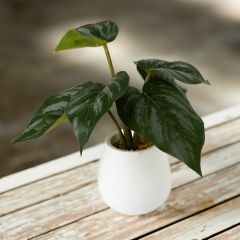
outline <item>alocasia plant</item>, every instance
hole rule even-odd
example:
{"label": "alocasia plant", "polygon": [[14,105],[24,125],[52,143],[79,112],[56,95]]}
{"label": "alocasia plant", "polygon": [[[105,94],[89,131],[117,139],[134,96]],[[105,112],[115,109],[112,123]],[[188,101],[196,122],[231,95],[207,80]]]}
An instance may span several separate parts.
{"label": "alocasia plant", "polygon": [[[140,136],[161,150],[179,159],[196,172],[201,175],[200,159],[205,136],[204,131],[204,124],[200,117],[195,112],[189,102],[186,95],[186,89],[179,85],[178,81],[188,84],[193,84],[208,83],[196,68],[187,63],[179,61],[170,62],[157,59],[146,59],[135,62],[138,71],[143,79],[143,85],[142,90],[129,86],[129,77],[127,73],[123,71],[115,73],[108,47],[108,43],[113,41],[116,37],[118,33],[118,28],[116,24],[110,21],[104,21],[86,25],[76,28],[70,29],[62,38],[56,48],[55,51],[87,47],[103,47],[110,69],[111,77],[105,84],[92,82],[86,82],[70,89],[59,93],[47,98],[35,114],[23,133],[14,142],[21,142],[42,136],[66,120],[69,120],[77,137],[80,147],[81,153],[97,123],[105,113],[108,113],[118,130],[121,141],[127,150],[135,150]],[[117,111],[122,123],[118,123],[110,108],[116,103]]]}

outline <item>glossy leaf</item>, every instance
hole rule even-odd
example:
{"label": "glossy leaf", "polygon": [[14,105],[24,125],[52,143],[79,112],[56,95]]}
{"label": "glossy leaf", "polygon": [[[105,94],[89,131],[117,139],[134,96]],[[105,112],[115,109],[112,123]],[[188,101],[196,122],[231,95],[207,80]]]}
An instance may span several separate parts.
{"label": "glossy leaf", "polygon": [[129,80],[128,74],[125,72],[119,72],[114,79],[110,81],[107,85],[105,85],[98,83],[94,83],[90,82],[85,88],[80,90],[77,95],[74,96],[69,103],[66,109],[67,116],[72,125],[79,142],[81,153],[84,146],[87,142],[93,130],[97,123],[104,114],[111,108],[113,104],[118,98],[122,96],[127,89]]}
{"label": "glossy leaf", "polygon": [[185,94],[172,83],[159,78],[146,81],[141,92],[137,89],[133,87],[129,87],[127,91],[117,102],[117,110],[120,117],[124,124],[148,140],[161,150],[175,157],[184,162],[192,169],[201,175],[200,158],[201,151],[204,141],[204,124],[200,117],[195,113],[185,95]]}
{"label": "glossy leaf", "polygon": [[84,85],[83,85],[65,91],[49,97],[44,102],[37,111],[23,133],[13,142],[15,143],[25,141],[39,137],[48,132],[60,124],[65,120],[67,119],[66,113],[65,115],[64,113],[66,105],[67,107],[68,102],[72,96],[73,96],[80,90],[78,89],[84,88]]}
{"label": "glossy leaf", "polygon": [[209,84],[209,82],[203,78],[201,74],[195,67],[190,64],[184,62],[178,61],[169,62],[167,61],[156,59],[146,59],[144,60],[136,61],[135,63],[139,72],[144,79],[145,79],[148,73],[152,73],[150,74],[155,75],[161,76],[162,79],[170,81],[174,81],[176,80],[189,84],[195,84],[204,83]]}
{"label": "glossy leaf", "polygon": [[118,28],[116,24],[111,21],[103,21],[96,23],[92,24],[88,24],[77,28],[71,29],[65,34],[58,44],[55,50],[56,51],[57,51],[76,48],[91,47],[96,47],[101,46],[109,42],[113,41],[116,37],[118,33]]}

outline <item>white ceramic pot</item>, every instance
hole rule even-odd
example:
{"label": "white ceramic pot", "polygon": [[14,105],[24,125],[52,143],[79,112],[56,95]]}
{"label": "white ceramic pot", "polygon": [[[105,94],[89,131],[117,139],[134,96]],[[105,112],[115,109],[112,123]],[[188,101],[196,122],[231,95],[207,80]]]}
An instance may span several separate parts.
{"label": "white ceramic pot", "polygon": [[154,146],[144,150],[132,151],[126,151],[115,148],[112,144],[117,141],[118,137],[117,133],[113,133],[108,136],[105,141],[105,150],[101,159],[98,177],[98,188],[101,196],[105,203],[115,210],[128,215],[139,215],[148,213],[158,208],[161,204],[165,202],[171,190],[171,175],[169,162],[166,154],[158,149]]}

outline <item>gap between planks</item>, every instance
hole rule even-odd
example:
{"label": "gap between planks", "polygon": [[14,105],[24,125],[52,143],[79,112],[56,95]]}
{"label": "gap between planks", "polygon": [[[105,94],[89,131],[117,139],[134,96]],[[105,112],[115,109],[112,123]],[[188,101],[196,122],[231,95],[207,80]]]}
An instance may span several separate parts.
{"label": "gap between planks", "polygon": [[152,234],[140,239],[151,240],[157,240],[161,239],[168,240],[180,240],[193,239],[200,240],[205,239],[214,234],[218,232],[229,228],[237,224],[239,224],[240,220],[240,196],[232,199],[200,213],[184,220],[171,225],[170,226]]}
{"label": "gap between planks", "polygon": [[205,238],[205,240],[209,239],[210,240],[239,240],[240,238],[240,221],[236,226],[232,227],[229,228],[229,229],[222,231],[210,236],[211,237]]}

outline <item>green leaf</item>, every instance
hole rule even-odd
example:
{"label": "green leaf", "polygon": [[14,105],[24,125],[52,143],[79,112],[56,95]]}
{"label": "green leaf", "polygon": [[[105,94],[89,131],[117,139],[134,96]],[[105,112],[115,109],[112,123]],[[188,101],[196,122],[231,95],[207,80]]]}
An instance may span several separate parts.
{"label": "green leaf", "polygon": [[174,81],[176,80],[189,84],[197,84],[202,83],[209,84],[209,82],[203,78],[200,72],[194,67],[190,64],[184,62],[178,61],[169,62],[167,61],[156,59],[147,59],[143,60],[137,61],[134,63],[137,65],[137,69],[143,78],[145,79],[147,74],[149,73],[153,75],[157,75],[161,77],[162,79],[170,81]]}
{"label": "green leaf", "polygon": [[77,95],[74,96],[69,103],[66,109],[67,116],[73,127],[75,133],[78,139],[80,147],[80,151],[82,152],[84,146],[87,142],[93,130],[97,123],[104,114],[111,108],[113,104],[118,98],[122,96],[127,89],[129,80],[129,75],[125,72],[120,72],[116,74],[115,78],[106,85],[98,83],[91,83],[83,89],[80,90]]}
{"label": "green leaf", "polygon": [[67,107],[68,102],[71,98],[73,96],[82,88],[88,83],[78,86],[49,97],[44,102],[37,111],[30,122],[27,126],[25,130],[20,136],[15,139],[13,143],[21,142],[36,138],[42,136],[42,135],[47,133],[67,119],[67,117],[65,113],[64,114],[66,105]]}
{"label": "green leaf", "polygon": [[76,48],[91,47],[95,47],[102,46],[107,43],[113,41],[116,37],[118,33],[118,28],[116,24],[111,21],[103,21],[98,23],[90,24],[86,25],[72,29],[69,30],[63,37],[58,44],[55,50],[56,51],[57,51]]}
{"label": "green leaf", "polygon": [[159,78],[146,81],[141,92],[137,89],[133,87],[129,87],[127,91],[117,102],[117,110],[120,117],[126,126],[135,131],[153,144],[161,150],[177,158],[187,164],[192,169],[201,175],[200,159],[202,147],[204,143],[204,124],[200,117],[195,113],[183,92],[172,83]]}

